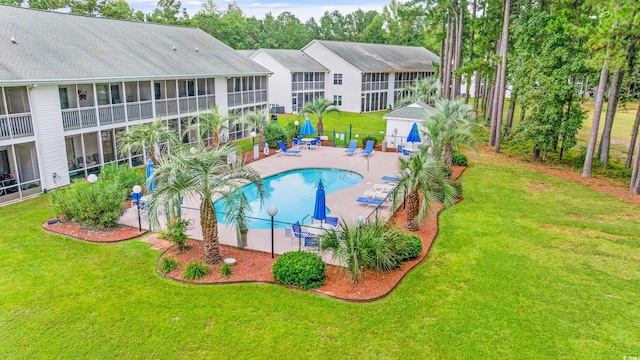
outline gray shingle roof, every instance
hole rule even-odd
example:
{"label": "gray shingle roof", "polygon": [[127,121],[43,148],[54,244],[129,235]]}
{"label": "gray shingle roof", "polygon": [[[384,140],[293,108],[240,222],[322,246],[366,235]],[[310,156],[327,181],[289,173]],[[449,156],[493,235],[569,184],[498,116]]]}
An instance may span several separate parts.
{"label": "gray shingle roof", "polygon": [[329,70],[327,68],[300,50],[288,50],[266,49],[262,49],[262,51],[269,55],[292,72],[325,72]]}
{"label": "gray shingle roof", "polygon": [[378,44],[346,42],[319,40],[313,40],[328,49],[354,66],[362,72],[387,72],[410,71],[435,71],[434,67],[431,63],[439,61],[439,57],[426,49],[422,47]]}
{"label": "gray shingle roof", "polygon": [[[198,76],[228,76],[246,74],[270,74],[268,70],[245,58],[223,43],[199,29],[110,19],[88,17],[0,5],[0,83],[45,81],[175,77]],[[11,42],[12,36],[16,43]]]}
{"label": "gray shingle roof", "polygon": [[423,102],[419,101],[415,103],[398,109],[387,114],[382,117],[386,119],[390,118],[410,120],[423,120],[428,116],[426,115],[432,114],[435,110],[433,107]]}

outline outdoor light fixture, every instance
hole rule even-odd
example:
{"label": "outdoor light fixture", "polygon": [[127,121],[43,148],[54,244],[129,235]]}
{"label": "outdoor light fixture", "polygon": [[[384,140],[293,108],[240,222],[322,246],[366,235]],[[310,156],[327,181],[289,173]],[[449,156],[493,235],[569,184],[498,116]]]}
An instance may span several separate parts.
{"label": "outdoor light fixture", "polygon": [[271,253],[273,259],[274,257],[274,217],[277,213],[278,212],[278,208],[274,205],[270,205],[267,209],[268,214],[271,218]]}
{"label": "outdoor light fixture", "polygon": [[298,134],[298,127],[300,123],[297,119],[296,121],[295,119],[294,124],[296,128],[296,137]]}
{"label": "outdoor light fixture", "polygon": [[142,190],[141,186],[137,185],[134,185],[132,189],[133,192],[131,196],[133,201],[137,206],[138,219],[139,227],[139,232],[141,232],[142,231],[141,226],[140,207],[140,203],[142,195]]}
{"label": "outdoor light fixture", "polygon": [[190,153],[195,155],[197,151],[198,150],[194,147],[191,147],[190,149]]}
{"label": "outdoor light fixture", "polygon": [[89,176],[88,174],[87,181],[91,184],[95,183],[98,179],[98,177],[94,174],[90,174]]}

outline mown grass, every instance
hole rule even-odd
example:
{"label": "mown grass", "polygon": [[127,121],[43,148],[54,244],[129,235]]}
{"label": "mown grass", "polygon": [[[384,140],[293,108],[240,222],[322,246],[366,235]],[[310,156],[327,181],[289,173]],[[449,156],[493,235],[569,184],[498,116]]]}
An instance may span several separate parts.
{"label": "mown grass", "polygon": [[388,298],[369,304],[346,303],[274,285],[256,284],[213,286],[193,286],[169,282],[154,273],[155,260],[159,253],[140,241],[101,245],[86,243],[43,232],[39,224],[50,216],[46,195],[0,209],[0,308],[0,358],[186,358],[359,358],[372,359],[457,358],[570,359],[615,358],[640,354],[640,333],[636,322],[640,315],[640,223],[636,207],[586,188],[492,157],[479,157],[463,175],[465,200],[440,215],[441,230],[426,261],[411,272]]}

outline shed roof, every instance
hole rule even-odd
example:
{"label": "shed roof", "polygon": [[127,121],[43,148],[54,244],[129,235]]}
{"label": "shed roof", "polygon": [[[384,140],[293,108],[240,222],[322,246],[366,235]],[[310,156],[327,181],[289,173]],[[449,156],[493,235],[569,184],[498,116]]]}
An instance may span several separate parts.
{"label": "shed roof", "polygon": [[423,47],[379,44],[347,42],[320,40],[313,40],[307,47],[315,42],[325,47],[358,69],[362,72],[430,72],[435,70],[432,63],[439,61],[439,57]]}
{"label": "shed roof", "polygon": [[199,29],[193,28],[82,16],[0,5],[0,16],[2,23],[0,32],[0,82],[48,82],[88,80],[183,77],[202,76],[228,76],[254,74],[270,74],[268,70],[245,58],[228,46]]}
{"label": "shed roof", "polygon": [[401,119],[411,121],[420,121],[425,119],[428,115],[432,114],[435,110],[432,106],[420,101],[412,104],[398,109],[391,112],[382,117],[385,119]]}

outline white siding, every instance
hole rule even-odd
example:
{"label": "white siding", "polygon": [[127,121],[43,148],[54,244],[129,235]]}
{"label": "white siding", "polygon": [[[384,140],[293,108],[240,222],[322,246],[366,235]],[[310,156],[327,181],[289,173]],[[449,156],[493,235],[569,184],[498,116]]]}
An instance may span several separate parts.
{"label": "white siding", "polygon": [[[38,157],[42,171],[41,175],[42,185],[44,189],[54,189],[61,186],[69,184],[68,166],[65,147],[63,126],[58,89],[58,85],[42,84],[31,90],[31,101],[34,130],[37,138],[37,143]],[[54,179],[53,174],[56,173],[57,177]]]}
{"label": "white siding", "polygon": [[262,50],[257,51],[251,59],[255,62],[273,72],[272,76],[268,77],[268,100],[269,104],[277,104],[285,107],[284,111],[287,113],[292,113],[292,98],[291,71]]}
{"label": "white siding", "polygon": [[[343,105],[338,108],[342,111],[353,112],[361,112],[361,102],[362,76],[359,70],[317,42],[313,41],[301,50],[309,55],[315,60],[330,70],[326,79],[326,85],[325,98],[333,101],[334,95],[342,95]],[[333,78],[335,73],[343,74],[343,85],[333,85]]]}

